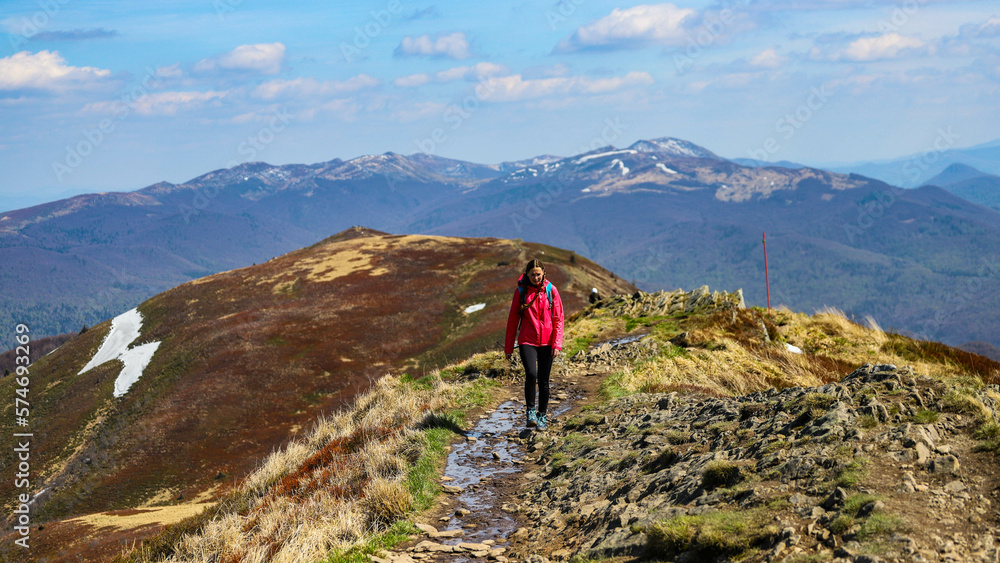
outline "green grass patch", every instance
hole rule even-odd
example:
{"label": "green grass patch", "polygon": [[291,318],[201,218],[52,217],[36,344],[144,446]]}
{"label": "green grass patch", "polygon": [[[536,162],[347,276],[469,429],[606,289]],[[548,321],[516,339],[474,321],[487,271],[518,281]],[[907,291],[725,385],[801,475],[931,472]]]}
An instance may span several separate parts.
{"label": "green grass patch", "polygon": [[879,537],[889,536],[897,532],[905,532],[908,528],[908,523],[901,517],[893,514],[877,512],[872,514],[861,524],[861,528],[858,532],[858,538],[863,541],[867,541]]}
{"label": "green grass patch", "polygon": [[649,473],[657,472],[673,464],[677,460],[678,455],[674,448],[668,446],[659,452],[644,468],[644,472]]}
{"label": "green grass patch", "polygon": [[845,488],[852,488],[860,484],[867,474],[867,467],[869,460],[863,457],[859,457],[854,459],[840,470],[834,481],[835,485]]}
{"label": "green grass patch", "polygon": [[919,409],[912,417],[912,422],[919,424],[931,424],[935,423],[939,420],[940,416],[936,411],[925,409]]}
{"label": "green grass patch", "polygon": [[692,434],[690,433],[677,430],[670,430],[662,434],[667,441],[667,442],[673,445],[679,445],[691,442]]}
{"label": "green grass patch", "polygon": [[788,499],[790,495],[784,494],[786,495],[779,495],[774,497],[768,502],[767,507],[768,511],[777,512],[789,510],[793,507],[792,506]]}
{"label": "green grass patch", "polygon": [[827,526],[831,533],[838,535],[843,535],[855,524],[855,520],[853,516],[846,514],[840,514]]}
{"label": "green grass patch", "polygon": [[782,560],[786,563],[819,563],[832,560],[833,558],[832,554],[828,553],[807,554],[801,553]]}
{"label": "green grass patch", "polygon": [[371,536],[361,543],[357,544],[346,550],[340,549],[335,549],[322,561],[326,563],[371,563],[371,556],[382,550],[388,550],[403,542],[408,540],[410,535],[419,533],[412,523],[400,521],[395,523],[385,532]]}
{"label": "green grass patch", "polygon": [[578,352],[588,349],[595,340],[595,337],[576,337],[569,341],[564,343],[564,347],[562,353],[565,357],[570,358]]}
{"label": "green grass patch", "polygon": [[822,415],[833,405],[838,402],[837,396],[825,393],[808,393],[803,396],[796,399],[785,406],[785,410],[798,414],[808,411],[812,413],[813,418],[817,418]]}
{"label": "green grass patch", "polygon": [[480,407],[489,404],[493,399],[496,390],[502,387],[501,383],[495,380],[486,378],[479,378],[464,386],[460,394],[456,400],[456,404],[461,405],[463,410],[472,407]]}
{"label": "green grass patch", "polygon": [[856,423],[862,428],[869,429],[877,427],[879,424],[878,418],[872,415],[863,415],[856,418]]}
{"label": "green grass patch", "polygon": [[616,371],[607,377],[601,385],[599,389],[600,396],[607,401],[632,394],[633,392],[625,388],[621,383],[625,375],[624,371]]}
{"label": "green grass patch", "polygon": [[662,342],[674,337],[683,332],[680,327],[679,323],[673,320],[664,320],[653,327],[652,331],[653,337]]}
{"label": "green grass patch", "polygon": [[868,504],[882,499],[878,496],[867,494],[856,494],[849,497],[844,501],[844,505],[841,511],[842,513],[846,513],[852,516],[856,516],[861,509]]}
{"label": "green grass patch", "polygon": [[715,436],[728,432],[732,432],[738,428],[738,423],[734,422],[719,422],[711,425],[707,427],[707,430]]}
{"label": "green grass patch", "polygon": [[596,426],[601,424],[604,419],[603,415],[592,413],[582,414],[573,417],[566,422],[565,425],[566,430],[571,431],[584,429],[588,426]]}
{"label": "green grass patch", "polygon": [[426,510],[432,506],[440,491],[438,480],[439,471],[448,455],[448,447],[451,440],[455,435],[453,431],[445,428],[429,428],[418,435],[418,439],[422,446],[422,452],[408,473],[406,480],[407,487],[413,498],[413,506],[418,510]]}
{"label": "green grass patch", "polygon": [[779,450],[788,448],[792,445],[790,441],[781,439],[767,444],[764,449],[765,453],[772,453]]}
{"label": "green grass patch", "polygon": [[986,452],[991,452],[1000,454],[1000,424],[994,421],[984,424],[974,433],[973,437],[982,441],[975,446],[975,451]]}
{"label": "green grass patch", "polygon": [[669,317],[661,316],[651,316],[635,317],[623,316],[623,320],[625,321],[625,331],[630,332],[639,326],[650,326]]}
{"label": "green grass patch", "polygon": [[427,375],[416,379],[412,374],[403,374],[400,378],[401,383],[409,385],[418,390],[428,390],[433,389],[435,377],[431,375]]}
{"label": "green grass patch", "polygon": [[680,516],[656,523],[646,528],[648,553],[654,557],[672,557],[690,551],[702,561],[722,557],[737,559],[747,557],[762,548],[769,547],[779,534],[778,528],[770,523],[769,513],[761,508],[737,512],[716,512],[694,516]]}
{"label": "green grass patch", "polygon": [[741,472],[739,467],[731,462],[724,460],[715,460],[708,464],[702,474],[702,485],[706,490],[711,490],[721,486],[733,486],[741,480]]}

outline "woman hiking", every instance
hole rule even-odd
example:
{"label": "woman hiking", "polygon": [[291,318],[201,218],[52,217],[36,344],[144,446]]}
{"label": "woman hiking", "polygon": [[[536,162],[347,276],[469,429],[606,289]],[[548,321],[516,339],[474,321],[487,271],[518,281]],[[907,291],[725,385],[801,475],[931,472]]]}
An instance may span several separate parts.
{"label": "woman hiking", "polygon": [[[518,287],[513,296],[506,329],[505,354],[507,361],[511,361],[516,335],[520,357],[525,370],[525,401],[527,409],[527,426],[546,430],[548,420],[546,415],[549,396],[549,379],[553,361],[562,348],[564,322],[563,307],[560,296],[554,285],[545,278],[545,269],[541,261],[534,259],[529,261],[518,281]],[[538,407],[536,412],[535,391],[536,383],[538,388]]]}

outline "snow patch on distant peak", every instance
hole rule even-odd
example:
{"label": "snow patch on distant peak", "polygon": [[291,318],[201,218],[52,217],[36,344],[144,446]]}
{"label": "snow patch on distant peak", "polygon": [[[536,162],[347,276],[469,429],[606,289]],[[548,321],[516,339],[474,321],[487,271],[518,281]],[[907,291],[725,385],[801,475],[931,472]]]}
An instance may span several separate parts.
{"label": "snow patch on distant peak", "polygon": [[620,159],[614,159],[611,164],[613,169],[616,165],[620,167],[622,176],[624,176],[628,174],[630,170]]}
{"label": "snow patch on distant peak", "polygon": [[117,398],[123,396],[140,377],[160,344],[159,341],[146,343],[129,349],[128,346],[140,336],[142,317],[136,307],[118,316],[113,319],[111,328],[95,355],[79,372],[79,375],[110,360],[118,359],[122,361],[124,367],[115,381],[113,395]]}
{"label": "snow patch on distant peak", "polygon": [[668,153],[675,156],[701,158],[718,158],[718,156],[704,148],[691,142],[679,139],[665,137],[663,138],[637,141],[628,148],[643,152],[659,152]]}
{"label": "snow patch on distant peak", "polygon": [[669,168],[662,163],[657,163],[656,166],[662,170],[668,173],[673,174],[677,174],[678,172],[670,168]]}
{"label": "snow patch on distant peak", "polygon": [[584,156],[574,161],[577,164],[579,164],[592,159],[605,157],[614,155],[625,154],[634,154],[638,151],[631,149],[623,149],[621,150],[617,150],[594,154]]}

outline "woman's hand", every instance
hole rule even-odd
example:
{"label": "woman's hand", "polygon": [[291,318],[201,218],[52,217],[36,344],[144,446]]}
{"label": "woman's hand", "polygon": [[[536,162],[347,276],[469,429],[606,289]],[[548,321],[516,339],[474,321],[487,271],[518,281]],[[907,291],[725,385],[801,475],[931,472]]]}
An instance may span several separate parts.
{"label": "woman's hand", "polygon": [[510,363],[512,360],[513,354],[505,354],[505,358],[508,363]]}
{"label": "woman's hand", "polygon": [[560,353],[560,349],[555,349],[554,347],[553,352],[553,358],[557,357]]}

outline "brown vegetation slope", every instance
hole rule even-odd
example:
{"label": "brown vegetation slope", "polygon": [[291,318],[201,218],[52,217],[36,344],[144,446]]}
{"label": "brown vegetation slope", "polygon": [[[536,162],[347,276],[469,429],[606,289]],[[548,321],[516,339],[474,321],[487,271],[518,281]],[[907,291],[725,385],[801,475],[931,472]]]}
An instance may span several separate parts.
{"label": "brown vegetation slope", "polygon": [[[608,294],[635,289],[603,268],[568,251],[518,241],[391,235],[353,228],[314,245],[252,267],[229,271],[187,283],[149,299],[138,307],[144,319],[138,343],[162,341],[141,379],[120,399],[112,398],[112,387],[122,364],[112,360],[81,375],[79,371],[94,355],[110,328],[110,320],[94,327],[31,366],[32,492],[47,488],[35,507],[34,525],[83,514],[134,508],[220,494],[319,416],[349,403],[354,396],[389,371],[419,375],[500,341],[516,277],[525,260],[536,255],[549,264],[548,275],[561,290],[568,313],[580,310],[591,286]],[[11,479],[0,484],[2,499],[15,499]],[[4,432],[12,432],[13,412],[4,414]],[[13,378],[4,378],[3,392],[13,396]],[[466,306],[485,303],[485,309],[466,315]],[[12,451],[2,454],[5,467],[12,467]],[[45,532],[32,539],[44,544]]]}

